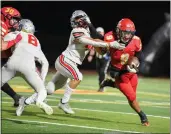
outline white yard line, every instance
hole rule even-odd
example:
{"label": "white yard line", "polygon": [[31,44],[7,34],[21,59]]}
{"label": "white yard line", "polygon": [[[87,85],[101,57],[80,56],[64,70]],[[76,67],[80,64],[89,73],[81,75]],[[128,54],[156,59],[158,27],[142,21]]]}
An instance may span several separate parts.
{"label": "white yard line", "polygon": [[[100,112],[113,113],[122,114],[135,115],[137,116],[138,115],[134,113],[120,112],[109,111],[101,110],[87,109],[77,108],[73,108],[71,109],[82,110],[87,111]],[[157,118],[170,119],[170,117],[164,116],[148,115],[146,116],[149,116]],[[13,103],[11,102],[4,102],[4,101],[1,103]],[[56,108],[58,107],[56,106],[51,106]]]}
{"label": "white yard line", "polygon": [[[76,102],[80,102],[85,103],[83,102],[88,103],[95,103],[110,104],[117,104],[124,105],[128,105],[128,102],[123,100],[118,100],[110,101],[102,100],[90,99],[86,99],[72,98],[73,99],[69,99]],[[159,102],[161,103],[157,102],[159,103],[148,101],[139,101],[139,103],[143,106],[147,106],[161,108],[170,108],[170,103],[168,102]],[[59,99],[62,97],[52,96],[48,96],[48,98],[52,98],[52,99],[47,99],[47,101],[52,101],[54,102],[58,100],[54,99],[53,98],[55,98]],[[7,99],[11,99],[12,98],[6,97],[3,98]]]}
{"label": "white yard line", "polygon": [[[148,103],[152,103],[161,105],[166,104],[170,106],[170,98],[169,101],[156,102],[155,100],[153,101],[149,100],[151,101],[143,101],[143,100],[139,102]],[[98,99],[85,99],[75,98],[73,96],[71,100],[81,100],[85,101],[83,100],[88,101],[94,101],[101,102],[105,102],[106,100],[101,99],[97,100]],[[48,95],[48,98],[59,98],[59,99],[62,97],[58,97],[57,94],[51,94],[53,95]],[[108,101],[109,102],[113,102],[118,101],[123,102],[124,101],[127,105],[127,101],[121,100],[115,100],[115,99],[112,101]],[[31,95],[33,93],[22,92],[27,95]],[[124,95],[123,98],[125,98]]]}
{"label": "white yard line", "polygon": [[[160,94],[161,93],[148,92],[138,91],[137,89],[137,93],[142,94],[152,95],[156,96],[160,96],[169,97],[169,95],[167,94],[162,94],[164,93]],[[97,89],[97,87],[93,86],[81,85],[80,84],[78,88],[82,88],[91,89]],[[115,90],[119,90],[117,89],[112,89]],[[110,86],[109,88],[111,88]],[[107,87],[106,86],[106,88],[107,88]],[[168,90],[169,92],[169,89]]]}
{"label": "white yard line", "polygon": [[[71,109],[82,110],[88,111],[101,112],[113,113],[124,114],[136,115],[137,117],[137,114],[133,113],[119,112],[109,111],[99,110],[87,109],[73,108]],[[156,117],[154,118],[159,118],[170,119],[170,117],[162,116],[148,115],[146,116]],[[56,107],[56,106],[55,105],[55,107]]]}
{"label": "white yard line", "polygon": [[95,127],[85,126],[76,125],[68,124],[55,123],[49,122],[34,121],[32,120],[33,121],[29,120],[24,120],[16,119],[6,118],[2,118],[5,120],[13,121],[17,121],[31,123],[44,124],[53,125],[62,126],[66,126],[79,128],[83,128],[86,129],[84,128],[91,129],[102,130],[111,131],[116,132],[114,131],[118,132],[133,133],[144,133],[142,132],[130,131],[126,131],[114,129],[102,128]]}

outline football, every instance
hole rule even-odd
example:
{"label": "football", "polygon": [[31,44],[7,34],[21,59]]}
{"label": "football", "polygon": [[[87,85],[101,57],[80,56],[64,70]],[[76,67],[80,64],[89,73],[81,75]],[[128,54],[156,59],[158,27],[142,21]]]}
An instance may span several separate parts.
{"label": "football", "polygon": [[133,56],[131,57],[130,57],[127,63],[130,67],[131,68],[136,68],[134,69],[139,70],[137,69],[140,64],[139,59],[137,57]]}
{"label": "football", "polygon": [[107,51],[107,49],[106,48],[98,47],[94,47],[96,52],[100,54],[100,55],[104,55]]}

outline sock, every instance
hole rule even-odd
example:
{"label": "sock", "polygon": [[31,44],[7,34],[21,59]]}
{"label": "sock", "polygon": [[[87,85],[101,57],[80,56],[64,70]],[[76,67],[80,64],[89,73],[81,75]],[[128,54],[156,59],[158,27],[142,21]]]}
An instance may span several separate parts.
{"label": "sock", "polygon": [[33,95],[27,98],[26,99],[24,103],[27,105],[29,105],[35,102],[38,94],[36,93],[33,94]]}
{"label": "sock", "polygon": [[38,102],[44,103],[43,102],[46,98],[47,97],[47,93],[46,89],[44,89],[40,90],[37,94],[36,104]]}
{"label": "sock", "polygon": [[74,90],[75,89],[70,88],[68,84],[67,82],[66,87],[63,98],[61,99],[61,103],[64,103],[62,104],[69,102],[71,95]]}
{"label": "sock", "polygon": [[14,99],[15,99],[16,94],[17,95],[15,91],[6,83],[7,84],[4,84],[1,88],[1,90],[5,92],[7,94]]}
{"label": "sock", "polygon": [[142,111],[141,111],[137,114],[139,115],[141,119],[145,119],[146,117],[145,113]]}

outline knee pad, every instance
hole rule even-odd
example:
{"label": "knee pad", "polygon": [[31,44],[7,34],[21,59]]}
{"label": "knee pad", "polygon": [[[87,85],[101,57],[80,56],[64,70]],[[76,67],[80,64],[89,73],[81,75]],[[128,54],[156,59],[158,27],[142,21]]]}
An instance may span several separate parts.
{"label": "knee pad", "polygon": [[47,94],[50,95],[54,93],[55,89],[55,84],[52,82],[48,82],[47,87],[46,85]]}

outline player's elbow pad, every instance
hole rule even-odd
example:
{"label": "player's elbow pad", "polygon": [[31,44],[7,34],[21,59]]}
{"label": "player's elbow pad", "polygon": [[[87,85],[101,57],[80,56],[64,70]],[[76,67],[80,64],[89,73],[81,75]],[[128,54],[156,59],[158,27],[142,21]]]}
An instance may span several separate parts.
{"label": "player's elbow pad", "polygon": [[108,47],[108,43],[104,42],[99,42],[86,38],[82,37],[78,39],[80,43],[87,45],[87,44],[91,45],[95,47]]}

